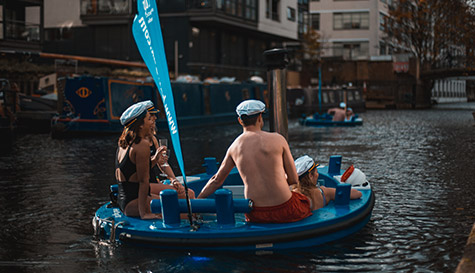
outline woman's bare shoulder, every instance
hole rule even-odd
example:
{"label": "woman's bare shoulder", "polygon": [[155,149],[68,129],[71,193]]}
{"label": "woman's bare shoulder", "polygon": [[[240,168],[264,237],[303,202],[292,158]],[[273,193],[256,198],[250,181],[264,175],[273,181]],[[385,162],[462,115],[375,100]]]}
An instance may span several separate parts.
{"label": "woman's bare shoulder", "polygon": [[133,151],[131,152],[138,153],[136,152],[140,153],[145,152],[149,153],[150,147],[151,142],[148,140],[144,138],[143,137],[139,143],[137,143],[133,144],[132,147]]}

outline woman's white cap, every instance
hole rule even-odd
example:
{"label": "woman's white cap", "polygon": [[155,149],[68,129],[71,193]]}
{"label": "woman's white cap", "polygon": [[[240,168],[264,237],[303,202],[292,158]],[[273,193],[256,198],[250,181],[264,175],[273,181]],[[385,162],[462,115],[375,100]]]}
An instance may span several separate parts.
{"label": "woman's white cap", "polygon": [[145,101],[144,101],[136,103],[127,108],[122,114],[120,118],[120,120],[121,124],[127,127],[129,127],[136,120],[147,111],[151,113],[157,113],[158,111],[154,106],[153,102],[149,100]]}
{"label": "woman's white cap", "polygon": [[305,155],[295,160],[295,164],[298,176],[300,177],[306,174],[310,171],[312,170],[320,164],[315,164],[314,160],[310,157],[307,155]]}
{"label": "woman's white cap", "polygon": [[265,104],[262,102],[258,100],[254,100],[250,99],[252,100],[246,100],[240,103],[236,108],[236,112],[239,117],[243,115],[245,115],[249,116],[264,112],[265,110]]}

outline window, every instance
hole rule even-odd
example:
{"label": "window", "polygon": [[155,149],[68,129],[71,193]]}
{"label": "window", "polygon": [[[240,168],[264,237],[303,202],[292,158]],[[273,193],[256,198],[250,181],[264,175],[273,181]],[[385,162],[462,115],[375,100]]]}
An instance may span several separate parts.
{"label": "window", "polygon": [[81,0],[81,15],[86,15],[109,14],[129,14],[133,5],[132,4],[131,0]]}
{"label": "window", "polygon": [[253,21],[257,20],[257,7],[256,0],[245,0],[245,18],[248,19],[253,20]]}
{"label": "window", "polygon": [[351,13],[334,13],[333,18],[334,28],[335,30],[350,29],[369,29],[369,12],[355,12]]}
{"label": "window", "polygon": [[0,39],[4,39],[3,28],[3,5],[0,5]]}
{"label": "window", "polygon": [[237,16],[239,17],[243,17],[243,1],[245,0],[237,0]]}
{"label": "window", "polygon": [[369,55],[369,43],[367,42],[335,42],[334,45],[334,56],[340,56],[344,58],[345,59],[351,60],[356,59],[360,57],[368,57]]}
{"label": "window", "polygon": [[383,42],[379,42],[380,54],[381,55],[386,55],[386,44]]}
{"label": "window", "polygon": [[307,28],[309,25],[309,13],[299,8],[298,15],[298,19],[297,17],[298,23],[298,32],[301,36],[304,32],[305,33],[308,31]]}
{"label": "window", "polygon": [[287,10],[287,18],[290,22],[291,21],[295,22],[296,18],[296,12],[294,8],[288,7]]}
{"label": "window", "polygon": [[280,0],[266,0],[266,18],[268,18],[275,21],[280,21],[279,16],[279,12]]}
{"label": "window", "polygon": [[384,14],[380,12],[380,16],[379,20],[380,22],[379,29],[382,31],[384,31],[385,27],[385,21],[386,15],[384,15]]}
{"label": "window", "polygon": [[315,14],[311,14],[311,25],[314,30],[320,30],[320,14],[316,13],[318,14],[313,13]]}

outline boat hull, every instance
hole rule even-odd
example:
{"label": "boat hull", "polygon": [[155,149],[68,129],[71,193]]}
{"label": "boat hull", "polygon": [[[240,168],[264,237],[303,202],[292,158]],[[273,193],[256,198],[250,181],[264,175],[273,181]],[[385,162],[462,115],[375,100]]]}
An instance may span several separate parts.
{"label": "boat hull", "polygon": [[[337,201],[331,201],[326,207],[313,211],[312,215],[300,221],[290,223],[274,224],[246,223],[244,213],[235,213],[233,223],[221,224],[216,213],[200,213],[201,219],[195,223],[200,227],[193,230],[185,217],[173,226],[161,219],[147,220],[125,216],[114,203],[108,203],[99,208],[94,217],[93,222],[96,234],[111,241],[141,246],[171,249],[188,249],[231,250],[273,250],[306,247],[320,245],[346,237],[358,231],[366,225],[370,219],[375,200],[374,194],[368,183],[367,187],[358,189],[362,192],[362,197],[354,200],[349,200],[343,205],[337,205]],[[319,167],[319,184],[328,187],[336,187],[338,192],[339,183],[333,176],[343,173],[338,169],[342,162],[336,162],[331,158],[329,167]],[[224,184],[223,188],[232,190],[235,200],[243,197],[243,185],[238,172],[235,168],[230,174]],[[196,192],[200,192],[213,173],[205,173],[190,177],[187,185]],[[235,190],[241,186],[241,192]],[[338,166],[337,173],[334,166]],[[212,166],[213,162],[208,163]]]}
{"label": "boat hull", "polygon": [[[136,221],[143,221],[124,216],[117,207],[111,214],[105,211],[98,210],[96,218],[106,219],[110,217],[121,215],[116,221],[128,221],[127,225],[117,228],[115,232],[117,239],[123,243],[169,249],[247,250],[273,250],[306,247],[320,245],[346,237],[358,231],[365,226],[370,219],[375,200],[374,195],[371,191],[365,191],[364,196],[360,202],[366,202],[365,206],[353,204],[346,208],[340,208],[330,205],[324,208],[314,211],[312,216],[294,223],[276,224],[257,224],[245,222],[243,218],[233,226],[226,226],[220,227],[212,220],[206,218],[198,231],[191,231],[188,220],[182,220],[180,227],[171,229],[166,228],[161,221],[145,220],[147,228],[137,224]],[[111,234],[111,226],[107,224],[104,228],[104,235],[107,239]]]}
{"label": "boat hull", "polygon": [[350,127],[359,126],[363,125],[363,121],[362,118],[358,117],[357,115],[352,118],[351,120],[345,121],[334,121],[332,120],[332,116],[327,114],[321,115],[315,114],[314,116],[308,117],[305,116],[299,119],[299,123],[302,125],[306,126],[319,127]]}

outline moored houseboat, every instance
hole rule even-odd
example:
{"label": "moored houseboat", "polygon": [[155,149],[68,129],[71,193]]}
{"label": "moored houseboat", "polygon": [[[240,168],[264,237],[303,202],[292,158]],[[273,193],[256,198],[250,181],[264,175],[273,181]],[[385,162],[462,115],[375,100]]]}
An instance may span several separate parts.
{"label": "moored houseboat", "polygon": [[[65,78],[63,84],[64,88],[58,92],[58,102],[62,107],[59,113],[52,118],[51,123],[52,136],[57,137],[72,133],[114,133],[122,131],[123,127],[119,121],[120,114],[129,106],[138,101],[151,100],[161,112],[157,124],[160,129],[168,130],[162,103],[155,85],[150,81],[135,81],[109,78],[105,77],[82,76]],[[175,103],[175,108],[180,128],[205,125],[212,125],[235,121],[235,108],[242,100],[252,98],[267,101],[267,84],[250,82],[244,83],[193,83],[171,82]]]}

